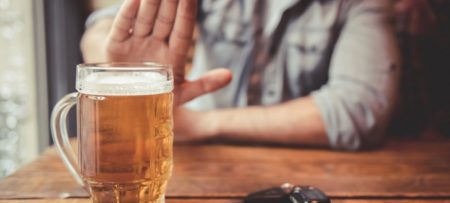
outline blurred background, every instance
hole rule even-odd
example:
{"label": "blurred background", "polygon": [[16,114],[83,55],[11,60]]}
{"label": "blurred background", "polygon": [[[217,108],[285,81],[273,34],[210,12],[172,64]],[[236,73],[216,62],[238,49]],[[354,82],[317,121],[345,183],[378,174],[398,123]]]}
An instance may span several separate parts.
{"label": "blurred background", "polygon": [[[22,165],[32,160],[52,144],[49,132],[49,114],[55,103],[64,95],[75,90],[75,66],[82,62],[79,44],[84,28],[84,22],[91,11],[117,3],[116,0],[0,0],[0,179],[9,174]],[[450,1],[442,0],[392,0],[395,10],[395,23],[404,62],[401,90],[401,99],[391,129],[392,134],[399,136],[414,137],[427,130],[432,129],[446,135],[450,135],[450,49]],[[71,135],[75,135],[74,124],[74,116],[72,115]]]}
{"label": "blurred background", "polygon": [[[83,32],[85,19],[93,10],[110,5],[118,1],[108,0],[0,0],[0,179],[9,174],[22,165],[32,160],[52,143],[49,132],[49,117],[50,111],[59,98],[66,94],[75,90],[75,66],[82,62],[81,54],[79,48],[79,42]],[[72,124],[71,133],[75,133]],[[75,120],[73,114],[71,120]]]}

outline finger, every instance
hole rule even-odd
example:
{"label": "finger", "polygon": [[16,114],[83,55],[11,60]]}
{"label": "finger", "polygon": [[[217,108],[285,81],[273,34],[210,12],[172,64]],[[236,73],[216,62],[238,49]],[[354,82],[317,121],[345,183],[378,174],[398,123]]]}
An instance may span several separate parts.
{"label": "finger", "polygon": [[133,35],[140,37],[143,37],[149,35],[154,25],[154,23],[158,9],[160,5],[160,0],[141,0],[141,6],[140,4],[139,10],[133,30]]}
{"label": "finger", "polygon": [[170,35],[169,44],[170,49],[176,53],[180,55],[186,55],[192,41],[192,37],[195,24],[196,20],[197,10],[197,0],[182,0],[179,4],[177,9],[177,13],[173,30]]}
{"label": "finger", "polygon": [[[153,36],[157,39],[162,40],[166,40],[169,36],[174,24],[176,13],[178,2],[178,0],[163,0],[161,4],[161,6],[158,12],[154,28],[153,27],[152,36]],[[181,1],[185,1],[187,0],[183,0]]]}
{"label": "finger", "polygon": [[113,23],[110,35],[112,40],[121,42],[122,41],[126,40],[130,35],[130,31],[139,7],[139,0],[126,0],[120,9]]}
{"label": "finger", "polygon": [[207,93],[212,92],[221,88],[228,84],[232,80],[232,75],[230,71],[222,68],[223,69],[216,69],[208,72],[198,79],[193,81],[189,81],[176,87],[175,92],[176,101],[174,102],[178,105],[182,104]]}

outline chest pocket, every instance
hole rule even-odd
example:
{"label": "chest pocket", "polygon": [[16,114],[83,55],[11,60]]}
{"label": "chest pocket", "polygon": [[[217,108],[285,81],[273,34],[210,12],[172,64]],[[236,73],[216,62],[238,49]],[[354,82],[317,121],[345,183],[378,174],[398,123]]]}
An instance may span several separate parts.
{"label": "chest pocket", "polygon": [[292,97],[297,97],[306,95],[315,90],[318,89],[327,82],[328,76],[328,71],[332,48],[331,39],[331,31],[327,28],[318,28],[316,29],[302,29],[298,31],[292,31],[286,35],[285,46],[285,69],[286,67],[289,88]]}
{"label": "chest pocket", "polygon": [[252,32],[252,27],[249,19],[239,17],[240,10],[229,5],[223,5],[223,8],[217,8],[204,11],[204,15],[203,22],[200,23],[200,30],[202,39],[209,53],[209,59],[213,66],[232,67],[236,64],[242,63],[242,60],[246,55],[243,48],[251,42]]}

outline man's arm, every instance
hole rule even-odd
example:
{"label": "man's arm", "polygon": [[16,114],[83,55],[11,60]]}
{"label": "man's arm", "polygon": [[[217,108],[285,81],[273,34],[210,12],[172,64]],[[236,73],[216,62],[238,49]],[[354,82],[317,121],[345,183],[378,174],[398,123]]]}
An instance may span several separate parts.
{"label": "man's arm", "polygon": [[325,128],[319,110],[311,97],[304,97],[280,104],[271,106],[259,106],[243,108],[229,109],[219,110],[209,113],[212,121],[217,122],[212,124],[216,126],[216,134],[225,138],[244,141],[252,141],[270,143],[323,146],[328,146],[329,142],[327,137]]}
{"label": "man's arm", "polygon": [[113,18],[104,18],[98,20],[92,25],[87,28],[83,36],[81,41],[80,46],[83,56],[84,61],[85,63],[106,62],[106,56],[103,48],[105,41],[106,37],[110,31],[113,22]]}
{"label": "man's arm", "polygon": [[[326,145],[340,149],[354,150],[378,144],[383,136],[391,112],[395,102],[399,70],[397,45],[387,17],[387,1],[363,1],[359,0],[349,5],[349,18],[336,45],[330,66],[329,82],[320,89],[313,92],[310,96],[277,105],[265,107],[251,107],[236,109],[215,110],[205,113],[197,112],[197,114],[205,114],[205,119],[201,120],[201,116],[196,116],[194,120],[184,119],[177,124],[180,135],[197,139],[205,137],[223,136],[227,139],[292,144],[319,145]],[[203,131],[192,130],[199,128]]]}
{"label": "man's arm", "polygon": [[181,141],[190,141],[201,140],[211,138],[222,138],[227,140],[262,143],[273,143],[293,145],[329,146],[327,135],[321,115],[312,97],[305,97],[272,106],[256,106],[240,108],[219,109],[205,112],[193,111],[183,108],[178,108],[174,110],[175,128],[176,140]]}

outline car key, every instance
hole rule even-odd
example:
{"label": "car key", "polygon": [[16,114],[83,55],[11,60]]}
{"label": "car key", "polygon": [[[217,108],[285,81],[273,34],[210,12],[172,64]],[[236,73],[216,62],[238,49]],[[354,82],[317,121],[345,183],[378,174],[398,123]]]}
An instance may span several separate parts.
{"label": "car key", "polygon": [[286,202],[286,203],[290,202],[290,199],[289,194],[291,193],[293,185],[286,183],[279,187],[275,187],[252,193],[247,196],[244,201],[246,203],[279,203],[277,202],[282,203]]}
{"label": "car key", "polygon": [[326,195],[323,192],[316,188],[311,186],[294,186],[288,183],[286,183],[281,186],[267,189],[250,194],[245,198],[244,203],[330,203],[330,201]]}
{"label": "car key", "polygon": [[323,192],[316,188],[311,186],[295,186],[290,194],[290,198],[292,203],[330,203],[329,199]]}

